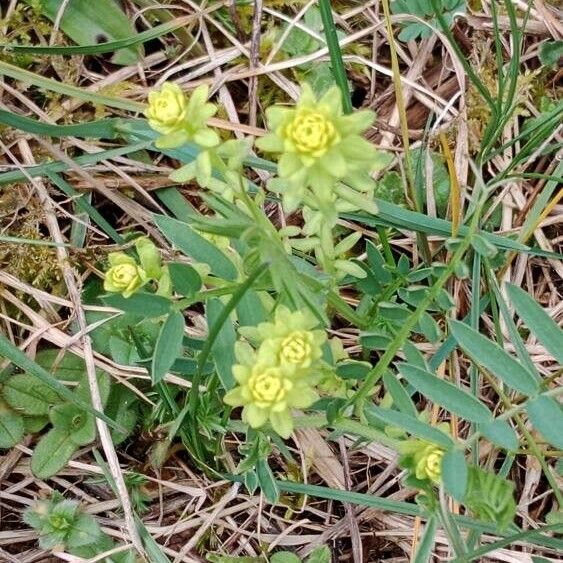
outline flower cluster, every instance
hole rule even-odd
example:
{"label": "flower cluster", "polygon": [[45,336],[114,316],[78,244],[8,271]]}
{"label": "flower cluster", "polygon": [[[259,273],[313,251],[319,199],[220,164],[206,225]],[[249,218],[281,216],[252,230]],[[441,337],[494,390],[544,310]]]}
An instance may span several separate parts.
{"label": "flower cluster", "polygon": [[233,374],[239,385],[226,394],[224,400],[229,406],[243,406],[242,420],[253,428],[258,428],[269,422],[276,433],[285,438],[289,438],[293,430],[291,409],[308,408],[319,398],[315,389],[320,373],[322,348],[326,340],[325,331],[316,329],[318,322],[309,311],[292,312],[281,305],[275,312],[274,322],[264,322],[255,327],[245,327],[240,331],[257,349],[244,342],[238,342],[235,350],[238,364],[233,367]]}
{"label": "flower cluster", "polygon": [[135,242],[135,246],[140,263],[133,257],[123,252],[114,252],[109,254],[108,259],[110,267],[104,274],[104,290],[113,293],[121,293],[126,299],[132,295],[151,280],[156,280],[159,284],[158,293],[164,295],[168,294],[170,290],[170,280],[167,266],[161,266],[161,258],[158,249],[147,237],[139,237]]}
{"label": "flower cluster", "polygon": [[435,444],[421,440],[409,440],[403,443],[402,452],[401,465],[410,470],[413,475],[420,481],[428,480],[437,485],[441,480],[442,462],[445,451]]}
{"label": "flower cluster", "polygon": [[[321,208],[332,207],[337,198],[356,200],[358,194],[353,191],[371,192],[374,184],[369,175],[380,163],[380,153],[361,135],[373,124],[374,114],[368,110],[361,110],[347,116],[343,112],[340,89],[334,87],[318,100],[309,85],[304,83],[301,96],[295,108],[274,106],[266,110],[270,133],[256,141],[256,146],[264,151],[279,154],[278,165],[279,178],[272,179],[268,187],[282,194],[284,205],[288,211],[294,211],[302,202]],[[348,190],[335,186],[343,180],[354,189]],[[369,200],[373,198],[363,198],[363,208]],[[374,205],[368,206],[375,212]]]}

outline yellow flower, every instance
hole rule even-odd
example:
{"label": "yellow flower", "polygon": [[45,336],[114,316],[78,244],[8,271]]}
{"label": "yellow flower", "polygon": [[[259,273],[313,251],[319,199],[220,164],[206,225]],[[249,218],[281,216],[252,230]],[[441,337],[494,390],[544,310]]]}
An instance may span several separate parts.
{"label": "yellow flower", "polygon": [[[326,208],[334,206],[337,195],[347,201],[352,201],[356,208],[367,209],[374,213],[376,208],[371,199],[374,183],[369,174],[374,170],[382,167],[388,160],[388,156],[377,149],[361,135],[373,124],[374,114],[369,110],[357,111],[347,116],[343,113],[340,90],[334,86],[318,100],[309,85],[303,84],[301,97],[295,107],[272,106],[265,111],[270,132],[255,143],[258,148],[264,151],[279,154],[278,165],[278,178],[274,178],[268,183],[271,190],[282,193],[284,205],[288,211],[295,210],[302,202],[313,199]],[[344,181],[350,188],[337,187],[340,181]]]}
{"label": "yellow flower", "polygon": [[311,406],[319,397],[312,387],[311,382],[305,374],[297,376],[291,366],[286,364],[278,365],[272,364],[269,357],[260,353],[256,354],[249,346],[239,342],[236,346],[235,350],[239,364],[233,365],[233,374],[239,385],[228,392],[223,399],[229,406],[243,406],[242,420],[253,428],[259,428],[269,422],[274,431],[284,438],[289,438],[293,431],[292,408],[305,408]]}
{"label": "yellow flower", "polygon": [[216,113],[217,109],[215,105],[207,102],[209,91],[207,85],[202,85],[195,89],[188,98],[177,84],[165,82],[159,92],[150,92],[149,97],[149,105],[145,112],[150,127],[165,136],[158,139],[155,144],[159,148],[176,148],[191,140],[205,149],[217,146],[220,142],[219,135],[205,124]]}
{"label": "yellow flower", "polygon": [[273,364],[277,363],[286,365],[294,369],[301,369],[310,368],[322,357],[322,347],[327,339],[324,330],[312,330],[318,325],[318,321],[308,310],[292,312],[284,306],[280,306],[276,310],[273,323],[269,322],[260,323],[257,327],[245,327],[240,330],[241,334],[260,345],[260,354]]}
{"label": "yellow flower", "polygon": [[442,459],[444,455],[444,450],[432,444],[427,444],[424,448],[420,449],[415,455],[415,474],[416,478],[421,480],[428,479],[436,483],[439,483],[441,478],[441,469]]}
{"label": "yellow flower", "polygon": [[108,257],[110,265],[110,267],[105,274],[104,285],[104,290],[109,292],[120,293],[126,298],[130,297],[134,293],[148,281],[148,277],[144,269],[139,266],[133,258],[122,252],[110,253]]}
{"label": "yellow flower", "polygon": [[330,147],[339,142],[340,137],[332,120],[323,113],[309,108],[301,108],[296,114],[293,120],[285,126],[286,150],[293,150],[303,156],[309,156],[313,158],[320,158],[328,151]]}
{"label": "yellow flower", "polygon": [[162,134],[168,134],[182,129],[186,118],[188,101],[180,87],[173,83],[165,82],[159,92],[150,92],[148,97],[149,101],[149,105],[145,112],[145,116],[147,117],[150,127]]}

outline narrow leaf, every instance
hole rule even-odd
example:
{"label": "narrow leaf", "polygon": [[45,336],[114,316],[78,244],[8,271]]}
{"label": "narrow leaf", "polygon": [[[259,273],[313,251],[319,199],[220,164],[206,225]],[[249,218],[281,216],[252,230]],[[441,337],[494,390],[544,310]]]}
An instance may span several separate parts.
{"label": "narrow leaf", "polygon": [[210,242],[204,238],[191,228],[188,224],[166,216],[160,215],[154,215],[154,221],[158,227],[167,239],[187,256],[189,256],[199,262],[205,263],[209,265],[213,274],[224,279],[234,281],[237,277],[237,271],[234,265],[226,255]]}
{"label": "narrow leaf", "polygon": [[176,360],[181,354],[185,323],[184,318],[181,312],[173,312],[169,314],[161,328],[159,335],[157,339],[153,356],[151,371],[153,386],[160,382],[164,377]]}
{"label": "narrow leaf", "polygon": [[182,263],[169,263],[168,266],[173,287],[176,292],[187,297],[192,297],[201,288],[202,282],[201,278],[197,271],[190,265]]}
{"label": "narrow leaf", "polygon": [[490,412],[486,406],[476,398],[451,383],[440,379],[434,374],[410,364],[401,363],[399,366],[400,371],[411,384],[421,393],[435,403],[444,407],[451,412],[456,414],[467,420],[474,422],[488,422],[492,417]]}
{"label": "narrow leaf", "polygon": [[131,314],[140,315],[146,318],[152,318],[161,316],[166,314],[170,311],[171,301],[164,297],[150,293],[140,292],[134,294],[127,298],[117,294],[113,294],[102,297],[104,304]]}
{"label": "narrow leaf", "polygon": [[560,405],[553,399],[547,396],[540,396],[535,399],[528,401],[526,408],[529,418],[534,426],[549,443],[559,449],[563,449],[563,413]]}
{"label": "narrow leaf", "polygon": [[517,435],[514,430],[507,421],[501,419],[497,419],[491,422],[479,425],[478,428],[482,435],[496,445],[501,447],[509,451],[514,451],[518,449],[519,445],[519,440]]}
{"label": "narrow leaf", "polygon": [[434,541],[437,528],[438,520],[436,516],[431,516],[426,525],[415,555],[412,563],[426,563],[432,560],[432,550],[434,545]]}
{"label": "narrow leaf", "polygon": [[507,284],[507,291],[511,301],[522,320],[525,322],[531,331],[560,364],[563,364],[563,331],[544,310],[537,303],[530,295],[515,285]]}
{"label": "narrow leaf", "polygon": [[389,425],[400,427],[410,434],[417,437],[445,447],[449,449],[453,446],[453,441],[448,435],[434,427],[427,424],[408,414],[393,410],[381,408],[374,405],[369,405],[365,411],[366,416],[368,420],[373,417]]}
{"label": "narrow leaf", "polygon": [[445,490],[456,500],[460,502],[462,501],[466,490],[468,477],[468,469],[464,453],[461,449],[452,449],[444,455],[441,468],[441,475]]}
{"label": "narrow leaf", "polygon": [[533,395],[537,392],[538,384],[534,376],[515,359],[499,346],[464,323],[459,321],[451,320],[450,325],[451,331],[461,347],[475,363],[484,367],[507,385],[528,396]]}

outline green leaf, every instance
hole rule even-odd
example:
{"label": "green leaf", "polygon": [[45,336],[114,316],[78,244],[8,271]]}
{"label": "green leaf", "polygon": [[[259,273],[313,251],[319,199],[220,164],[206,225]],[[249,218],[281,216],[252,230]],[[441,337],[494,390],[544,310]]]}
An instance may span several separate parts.
{"label": "green leaf", "polygon": [[94,441],[96,437],[96,433],[95,420],[93,416],[72,404],[67,403],[54,407],[49,414],[49,417],[55,429],[68,434],[72,442],[78,446],[84,446]]}
{"label": "green leaf", "polygon": [[402,412],[411,415],[412,417],[416,417],[417,413],[416,409],[409,395],[397,378],[390,372],[386,372],[383,377],[383,380],[385,388],[390,394],[393,400],[394,405]]}
{"label": "green leaf", "polygon": [[122,310],[127,313],[137,315],[141,315],[147,318],[159,317],[167,314],[170,310],[172,302],[167,298],[157,295],[144,292],[138,292],[125,299],[122,295],[116,294],[106,295],[101,298],[105,305]]}
{"label": "green leaf", "polygon": [[328,546],[324,545],[319,546],[312,551],[306,560],[306,563],[331,563],[332,560],[331,551]]}
{"label": "green leaf", "polygon": [[537,303],[531,296],[520,288],[511,284],[506,285],[508,295],[519,316],[528,326],[531,331],[553,356],[559,364],[563,364],[563,331],[544,310]]}
{"label": "green leaf", "polygon": [[262,303],[258,294],[254,290],[250,289],[244,293],[237,306],[236,311],[240,326],[256,326],[260,323],[266,321],[266,315]]}
{"label": "green leaf", "polygon": [[428,521],[424,529],[424,531],[412,563],[427,563],[432,560],[432,550],[434,546],[434,541],[438,524],[438,518],[435,516],[431,516]]}
{"label": "green leaf", "polygon": [[[234,346],[236,339],[236,334],[230,318],[223,319],[224,315],[224,306],[219,299],[210,299],[207,304],[206,311],[207,321],[210,333],[213,327],[215,336],[212,344],[211,351],[218,375],[225,390],[229,390],[236,384],[232,373],[232,366],[236,363],[236,359],[234,355]],[[198,360],[198,367],[201,363],[202,351]]]}
{"label": "green leaf", "polygon": [[31,468],[33,475],[40,479],[46,479],[54,475],[67,464],[78,447],[71,439],[70,434],[65,430],[53,428],[39,441],[32,455],[31,462]]}
{"label": "green leaf", "polygon": [[497,249],[494,244],[493,244],[485,238],[479,235],[473,235],[471,239],[471,244],[475,251],[479,253],[482,256],[488,258],[493,258],[497,253]]}
{"label": "green leaf", "polygon": [[151,369],[151,373],[153,385],[159,384],[170,369],[176,359],[181,355],[185,324],[184,316],[181,312],[176,311],[169,314],[161,328],[154,351]]}
{"label": "green leaf", "polygon": [[62,381],[77,382],[81,380],[86,373],[85,363],[83,359],[69,352],[65,352],[61,355],[61,349],[45,349],[38,352],[35,359],[38,365],[50,372]]}
{"label": "green leaf", "polygon": [[[118,6],[114,0],[97,0],[93,3],[89,0],[72,0],[65,8],[60,24],[60,29],[69,37],[79,45],[90,45],[123,39],[127,39],[136,33],[129,19]],[[119,50],[112,58],[112,63],[122,65],[133,65],[140,59],[138,49],[129,47]],[[63,0],[42,0],[41,7],[43,14],[53,21],[55,21]]]}
{"label": "green leaf", "polygon": [[461,449],[454,448],[446,453],[442,459],[441,472],[441,477],[445,490],[457,501],[462,501],[466,491],[468,476],[468,469],[464,453]]}
{"label": "green leaf", "polygon": [[0,334],[0,354],[8,359],[23,370],[33,375],[48,386],[62,398],[75,404],[85,409],[86,411],[103,420],[113,428],[118,428],[114,421],[101,412],[96,411],[91,405],[81,400],[48,372],[25,355],[25,353],[11,343],[4,335]]}
{"label": "green leaf", "polygon": [[160,215],[154,215],[154,220],[159,229],[169,241],[187,256],[191,257],[197,261],[208,264],[213,274],[223,279],[232,281],[236,280],[238,274],[234,265],[226,255],[210,242],[204,238],[191,228],[188,224],[166,216]]}
{"label": "green leaf", "polygon": [[496,344],[467,325],[459,321],[451,320],[450,325],[451,331],[461,347],[475,363],[484,367],[507,385],[528,396],[533,395],[537,392],[538,384],[534,376],[515,359]]}
{"label": "green leaf", "polygon": [[542,64],[546,66],[555,67],[559,64],[560,61],[563,56],[563,41],[559,40],[555,41],[548,41],[541,44],[539,51],[539,58]]}
{"label": "green leaf", "polygon": [[548,442],[559,449],[563,449],[563,413],[560,405],[555,400],[548,396],[540,395],[540,396],[527,402],[526,409],[529,418],[533,425]]}
{"label": "green leaf", "polygon": [[439,378],[434,374],[430,372],[409,364],[401,363],[399,369],[402,375],[421,393],[435,403],[444,407],[451,412],[456,414],[467,420],[474,422],[489,422],[492,416],[488,408],[476,398],[449,382],[443,380]]}
{"label": "green leaf", "polygon": [[70,532],[67,539],[68,548],[71,552],[73,547],[76,547],[94,544],[102,538],[103,533],[97,522],[93,516],[89,514],[81,513],[74,521]]}
{"label": "green leaf", "polygon": [[24,432],[24,424],[23,417],[12,410],[0,399],[0,449],[5,449],[13,447],[23,438]]}
{"label": "green leaf", "polygon": [[479,425],[478,428],[479,432],[494,444],[503,448],[509,451],[514,451],[518,449],[519,445],[519,440],[517,434],[507,421],[500,419],[495,419],[494,421]]}
{"label": "green leaf", "polygon": [[408,414],[389,409],[385,409],[374,405],[368,405],[365,410],[365,414],[368,420],[372,417],[392,426],[400,427],[410,434],[424,440],[430,441],[447,449],[451,448],[455,442],[445,433],[436,428],[429,425]]}
{"label": "green leaf", "polygon": [[173,287],[176,292],[186,297],[192,297],[201,288],[202,282],[200,275],[192,266],[184,263],[177,263],[173,262],[168,264],[168,267]]}
{"label": "green leaf", "polygon": [[130,435],[134,428],[138,417],[138,406],[136,397],[132,391],[123,385],[117,385],[113,384],[105,411],[113,419],[125,430],[123,432],[111,431],[112,442],[117,445],[124,441]]}
{"label": "green leaf", "polygon": [[31,434],[37,433],[41,431],[49,422],[49,418],[46,416],[24,416],[23,419],[25,432]]}
{"label": "green leaf", "polygon": [[260,488],[267,501],[273,504],[277,503],[279,495],[279,489],[272,472],[266,460],[261,459],[257,461],[256,468]]}
{"label": "green leaf", "polygon": [[516,504],[514,498],[514,483],[491,472],[489,472],[473,466],[469,468],[467,490],[464,499],[464,503],[478,519],[495,523],[500,531],[506,528],[513,520],[516,513]]}
{"label": "green leaf", "polygon": [[301,559],[295,554],[291,552],[287,551],[280,551],[282,552],[277,552],[273,554],[270,558],[270,563],[301,563]]}
{"label": "green leaf", "polygon": [[48,414],[50,407],[60,402],[60,398],[56,392],[33,376],[28,374],[18,374],[10,378],[5,384],[2,391],[5,400],[11,407],[26,415],[44,415]]}

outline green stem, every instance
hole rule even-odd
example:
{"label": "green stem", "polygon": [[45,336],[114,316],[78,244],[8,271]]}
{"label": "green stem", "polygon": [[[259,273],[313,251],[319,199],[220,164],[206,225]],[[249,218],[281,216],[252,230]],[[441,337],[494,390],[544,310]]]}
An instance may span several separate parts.
{"label": "green stem", "polygon": [[470,232],[463,240],[451,258],[450,262],[447,267],[435,283],[429,290],[424,298],[415,310],[406,320],[374,368],[368,373],[360,387],[352,399],[348,400],[347,405],[363,402],[375,384],[382,376],[424,313],[430,305],[436,298],[443,287],[454,272],[457,265],[470,245],[471,235],[474,231],[476,227],[476,221],[474,220],[470,228]]}

